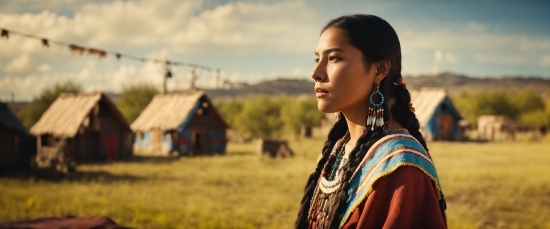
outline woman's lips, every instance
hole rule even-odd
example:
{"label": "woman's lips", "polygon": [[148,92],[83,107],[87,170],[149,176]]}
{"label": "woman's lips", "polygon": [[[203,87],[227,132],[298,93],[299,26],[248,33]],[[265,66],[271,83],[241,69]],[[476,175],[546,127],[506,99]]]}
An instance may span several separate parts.
{"label": "woman's lips", "polygon": [[328,96],[328,91],[323,89],[319,87],[315,87],[315,91],[317,99],[318,98],[320,98]]}

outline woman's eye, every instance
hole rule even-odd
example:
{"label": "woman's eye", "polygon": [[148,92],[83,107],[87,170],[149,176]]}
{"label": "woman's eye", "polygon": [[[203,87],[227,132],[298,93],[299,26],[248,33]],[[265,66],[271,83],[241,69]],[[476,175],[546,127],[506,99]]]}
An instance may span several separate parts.
{"label": "woman's eye", "polygon": [[318,57],[317,59],[316,57],[314,61],[316,62],[314,63],[316,63],[320,62],[319,61]]}
{"label": "woman's eye", "polygon": [[332,62],[340,60],[340,58],[335,56],[329,56],[328,60]]}

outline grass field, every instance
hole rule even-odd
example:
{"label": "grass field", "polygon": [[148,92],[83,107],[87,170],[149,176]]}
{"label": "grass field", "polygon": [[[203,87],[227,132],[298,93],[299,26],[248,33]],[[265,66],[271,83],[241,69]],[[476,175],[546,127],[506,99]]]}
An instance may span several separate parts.
{"label": "grass field", "polygon": [[[140,158],[124,162],[113,162],[101,165],[82,165],[77,173],[61,176],[49,173],[41,174],[24,174],[0,177],[0,221],[14,220],[38,217],[71,215],[80,216],[105,215],[123,225],[140,228],[291,228],[297,211],[306,178],[312,170],[323,141],[318,138],[290,142],[297,155],[291,159],[275,159],[259,158],[253,153],[254,145],[229,143],[227,156],[202,157],[170,159],[164,158],[146,159]],[[550,141],[540,142],[459,143],[447,143],[431,142],[429,146],[441,179],[448,205],[449,228],[550,228]]]}

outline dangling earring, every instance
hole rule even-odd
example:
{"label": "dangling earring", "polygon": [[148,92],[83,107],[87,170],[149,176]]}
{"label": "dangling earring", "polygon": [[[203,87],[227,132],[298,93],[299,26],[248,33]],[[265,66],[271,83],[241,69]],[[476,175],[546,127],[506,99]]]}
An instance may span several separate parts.
{"label": "dangling earring", "polygon": [[[370,104],[370,106],[368,112],[366,123],[366,128],[365,133],[369,131],[369,128],[372,132],[377,127],[383,127],[384,125],[384,109],[382,105],[384,101],[384,97],[383,95],[379,90],[379,82],[377,82],[376,85],[376,91],[372,92],[369,98]],[[380,97],[380,102],[378,103],[374,103],[373,98],[377,93]]]}

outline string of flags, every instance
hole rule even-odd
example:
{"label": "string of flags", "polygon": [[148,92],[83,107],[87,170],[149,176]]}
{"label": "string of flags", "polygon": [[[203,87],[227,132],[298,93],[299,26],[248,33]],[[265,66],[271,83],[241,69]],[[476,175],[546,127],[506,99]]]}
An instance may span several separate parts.
{"label": "string of flags", "polygon": [[131,59],[137,61],[146,62],[163,63],[169,66],[182,66],[189,67],[195,69],[210,71],[215,70],[212,68],[196,64],[187,63],[176,61],[167,60],[151,58],[144,58],[103,49],[99,49],[95,48],[82,46],[60,41],[56,41],[51,39],[37,36],[30,34],[23,33],[12,30],[0,27],[0,38],[9,39],[10,35],[14,34],[25,37],[40,40],[42,46],[47,48],[50,47],[50,44],[54,44],[68,47],[71,53],[80,56],[85,55],[95,56],[101,59],[105,58],[109,55],[113,55],[119,60],[122,58]]}

